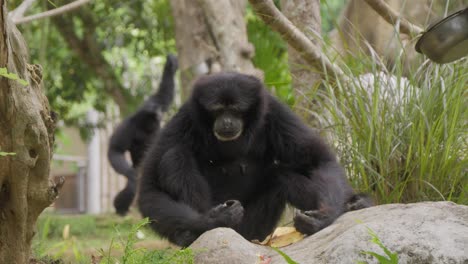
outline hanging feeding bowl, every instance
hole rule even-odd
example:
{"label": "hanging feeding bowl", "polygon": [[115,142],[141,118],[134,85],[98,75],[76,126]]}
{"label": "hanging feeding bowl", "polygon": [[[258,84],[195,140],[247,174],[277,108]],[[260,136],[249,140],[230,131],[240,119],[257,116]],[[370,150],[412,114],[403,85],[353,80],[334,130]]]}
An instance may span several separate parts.
{"label": "hanging feeding bowl", "polygon": [[468,55],[468,7],[447,17],[433,25],[423,34],[417,42],[415,48],[417,52],[425,54],[428,58],[437,63],[441,64],[451,62]]}

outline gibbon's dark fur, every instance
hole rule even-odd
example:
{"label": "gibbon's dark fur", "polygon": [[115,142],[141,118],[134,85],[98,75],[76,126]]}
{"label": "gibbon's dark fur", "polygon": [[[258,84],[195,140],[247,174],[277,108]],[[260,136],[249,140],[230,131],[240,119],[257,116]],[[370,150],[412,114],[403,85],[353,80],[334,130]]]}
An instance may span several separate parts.
{"label": "gibbon's dark fur", "polygon": [[248,240],[257,239],[261,241],[273,231],[287,202],[303,211],[294,218],[295,228],[306,234],[312,234],[331,224],[338,216],[351,209],[358,209],[372,205],[366,196],[355,194],[345,178],[345,174],[331,149],[286,106],[269,94],[261,82],[256,77],[235,73],[220,73],[200,78],[195,84],[191,97],[160,133],[149,149],[142,166],[142,174],[138,205],[143,217],[150,217],[152,229],[176,244],[186,247],[205,231],[219,227],[231,227]]}
{"label": "gibbon's dark fur", "polygon": [[[168,55],[164,69],[162,78],[157,92],[146,100],[136,112],[122,121],[115,129],[111,137],[108,152],[108,158],[111,165],[117,173],[125,176],[128,180],[125,188],[118,193],[114,200],[114,204],[117,214],[124,215],[127,213],[136,193],[136,169],[141,161],[148,146],[153,137],[160,129],[160,123],[163,113],[167,111],[173,100],[174,94],[174,75],[178,67],[177,58],[173,55]],[[125,157],[125,152],[130,151],[131,165]]]}

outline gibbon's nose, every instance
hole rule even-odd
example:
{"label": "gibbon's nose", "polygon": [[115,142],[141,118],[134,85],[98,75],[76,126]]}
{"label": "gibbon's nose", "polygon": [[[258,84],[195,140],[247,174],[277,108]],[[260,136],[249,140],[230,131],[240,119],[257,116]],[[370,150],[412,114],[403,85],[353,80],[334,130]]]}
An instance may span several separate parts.
{"label": "gibbon's nose", "polygon": [[227,119],[223,120],[223,128],[226,129],[231,129],[233,125],[233,123],[231,119]]}

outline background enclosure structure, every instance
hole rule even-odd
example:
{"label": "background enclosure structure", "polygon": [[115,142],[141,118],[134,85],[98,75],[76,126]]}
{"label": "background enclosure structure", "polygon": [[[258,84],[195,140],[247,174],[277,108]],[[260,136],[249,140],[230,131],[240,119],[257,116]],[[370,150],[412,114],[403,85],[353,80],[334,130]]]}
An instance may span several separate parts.
{"label": "background enclosure structure", "polygon": [[[108,139],[112,132],[115,122],[109,122],[105,127],[96,131],[97,142],[99,151],[90,155],[88,154],[89,144],[82,139],[79,134],[77,129],[68,127],[64,128],[62,133],[67,134],[63,139],[66,143],[61,142],[62,137],[58,138],[57,143],[60,147],[60,154],[54,154],[53,161],[51,167],[51,176],[55,178],[65,176],[65,182],[63,186],[63,193],[59,195],[52,209],[64,213],[101,213],[114,211],[112,203],[115,196],[125,185],[125,179],[117,174],[110,165],[107,159],[107,155]],[[89,172],[94,170],[89,170],[89,159],[95,159],[98,163],[97,173],[89,176]],[[98,199],[91,202],[96,204],[89,206],[89,199],[96,199]],[[96,185],[95,188],[88,188],[91,182]]]}

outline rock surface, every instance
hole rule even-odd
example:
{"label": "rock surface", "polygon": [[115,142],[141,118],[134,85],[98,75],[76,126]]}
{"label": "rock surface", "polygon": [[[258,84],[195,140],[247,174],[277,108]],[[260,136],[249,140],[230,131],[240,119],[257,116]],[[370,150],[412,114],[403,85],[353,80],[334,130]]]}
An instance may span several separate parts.
{"label": "rock surface", "polygon": [[[385,256],[383,250],[378,246],[370,241],[371,237],[368,228],[375,232],[384,245],[391,251],[398,254],[399,263],[423,264],[430,263],[441,263],[468,264],[468,206],[460,205],[449,202],[425,202],[410,204],[393,204],[377,206],[344,214],[331,225],[319,232],[281,250],[298,263],[356,263],[361,260],[370,263],[379,263],[374,257],[360,253],[364,251],[371,251]],[[269,247],[254,244],[247,241],[233,230],[225,228],[218,228],[205,233],[196,240],[190,247],[196,252],[196,263],[224,263],[228,264],[247,263],[287,263],[281,256]],[[265,259],[271,258],[271,262],[261,260],[261,256]]]}

